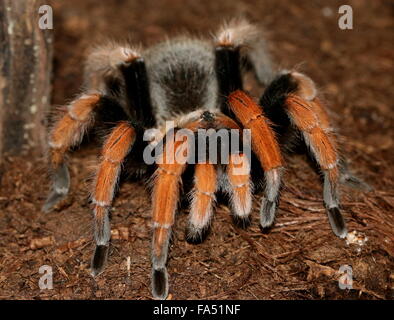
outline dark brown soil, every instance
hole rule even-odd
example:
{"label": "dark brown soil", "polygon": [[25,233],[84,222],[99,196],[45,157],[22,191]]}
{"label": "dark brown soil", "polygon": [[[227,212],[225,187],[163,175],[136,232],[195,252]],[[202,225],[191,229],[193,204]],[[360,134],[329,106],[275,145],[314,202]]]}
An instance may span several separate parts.
{"label": "dark brown soil", "polygon": [[[106,38],[124,39],[131,35],[135,41],[148,44],[183,30],[209,35],[222,20],[241,15],[264,26],[271,44],[272,53],[281,68],[297,67],[315,79],[331,108],[333,119],[338,129],[344,156],[348,158],[354,171],[374,187],[374,191],[362,192],[342,187],[342,206],[350,231],[356,231],[368,238],[364,245],[350,244],[332,235],[322,203],[322,188],[318,177],[300,155],[288,159],[285,184],[276,225],[269,234],[262,234],[258,226],[258,195],[256,200],[252,226],[245,231],[233,227],[227,207],[218,207],[209,238],[200,245],[188,245],[183,238],[187,215],[180,212],[174,228],[175,234],[168,266],[170,274],[170,299],[393,299],[394,267],[394,231],[393,108],[393,5],[391,1],[377,1],[360,0],[348,1],[354,12],[354,30],[338,29],[338,8],[343,1],[221,1],[147,0],[143,1],[109,0],[51,1],[55,14],[55,72],[53,82],[53,105],[63,104],[77,93],[81,82],[83,58],[89,46]],[[88,273],[92,249],[91,210],[88,203],[89,179],[96,165],[98,151],[95,145],[75,152],[71,157],[72,191],[63,207],[49,215],[39,212],[49,187],[45,159],[33,160],[28,158],[6,157],[1,165],[0,206],[0,299],[150,299],[150,201],[143,182],[122,184],[112,215],[113,237],[108,265],[104,273],[94,280]],[[38,290],[40,265],[53,266],[54,290]],[[353,269],[353,290],[341,290],[338,286],[338,271],[341,265],[350,265]],[[129,275],[126,266],[128,256],[132,264]]]}

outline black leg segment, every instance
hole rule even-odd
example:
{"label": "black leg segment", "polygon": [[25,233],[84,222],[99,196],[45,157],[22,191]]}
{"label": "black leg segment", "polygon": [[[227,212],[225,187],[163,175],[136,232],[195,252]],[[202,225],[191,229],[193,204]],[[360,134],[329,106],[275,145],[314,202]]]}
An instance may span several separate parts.
{"label": "black leg segment", "polygon": [[279,136],[283,135],[287,131],[289,127],[290,123],[288,116],[283,107],[288,94],[295,92],[298,87],[297,83],[293,78],[290,73],[286,73],[276,77],[268,86],[265,90],[261,98],[259,103],[262,107],[266,116],[276,125],[273,128]]}
{"label": "black leg segment", "polygon": [[151,127],[155,125],[155,119],[153,113],[149,88],[149,81],[146,68],[145,61],[139,57],[121,66],[120,69],[124,77],[128,102],[131,114],[135,116],[136,121],[142,123],[144,127]]}
{"label": "black leg segment", "polygon": [[240,51],[238,47],[226,46],[218,46],[215,50],[215,69],[218,82],[219,96],[221,100],[222,112],[230,117],[229,111],[226,104],[227,96],[232,92],[238,90],[242,90],[243,87],[242,78],[240,67]]}

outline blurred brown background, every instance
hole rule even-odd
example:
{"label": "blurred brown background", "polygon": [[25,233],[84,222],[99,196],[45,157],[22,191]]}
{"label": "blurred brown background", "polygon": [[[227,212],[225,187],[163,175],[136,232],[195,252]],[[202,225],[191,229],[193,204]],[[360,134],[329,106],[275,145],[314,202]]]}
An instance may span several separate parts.
{"label": "blurred brown background", "polygon": [[[209,237],[202,245],[193,246],[184,242],[184,229],[187,215],[182,213],[178,217],[169,263],[171,299],[391,299],[394,279],[394,236],[392,215],[394,211],[393,128],[393,2],[358,0],[345,2],[353,7],[354,30],[339,30],[337,10],[343,1],[227,1],[148,0],[144,1],[108,0],[50,1],[54,11],[54,50],[53,105],[62,105],[78,93],[82,80],[83,59],[89,47],[105,39],[132,39],[146,45],[182,31],[208,36],[226,19],[241,16],[264,26],[277,69],[296,67],[311,76],[317,83],[332,112],[333,121],[338,128],[344,156],[348,158],[354,171],[374,187],[374,191],[365,193],[342,187],[343,211],[348,222],[348,231],[357,231],[366,241],[364,245],[348,244],[332,235],[322,203],[322,189],[318,177],[301,157],[290,158],[276,226],[269,235],[262,235],[258,227],[258,196],[256,201],[252,226],[244,232],[232,226],[227,207],[218,208]],[[68,299],[73,298],[150,299],[150,206],[143,182],[126,183],[122,186],[112,214],[113,241],[107,270],[95,281],[89,275],[90,256],[92,252],[91,212],[87,200],[89,181],[97,160],[97,149],[94,145],[75,152],[71,158],[72,192],[66,205],[57,212],[45,215],[39,212],[48,188],[45,161],[8,156],[1,167],[0,216],[0,298]],[[38,289],[38,269],[43,263],[54,267],[54,290],[44,291]],[[354,290],[340,290],[337,283],[339,267],[345,264],[353,266]],[[130,278],[126,269],[126,259],[131,256]]]}

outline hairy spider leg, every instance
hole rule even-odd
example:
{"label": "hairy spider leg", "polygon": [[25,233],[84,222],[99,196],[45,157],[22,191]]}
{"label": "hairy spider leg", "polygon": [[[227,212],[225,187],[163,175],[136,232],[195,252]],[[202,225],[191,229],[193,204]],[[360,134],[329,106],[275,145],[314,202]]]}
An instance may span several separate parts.
{"label": "hairy spider leg", "polygon": [[186,163],[179,163],[178,161],[168,162],[166,160],[171,157],[168,153],[173,153],[175,158],[175,153],[180,152],[188,141],[173,141],[173,139],[167,139],[166,143],[166,147],[161,155],[163,161],[157,161],[160,163],[153,177],[152,207],[153,227],[152,254],[152,292],[154,297],[158,299],[165,299],[168,294],[168,275],[166,265],[168,253],[168,249],[171,233],[171,229],[174,223],[177,206],[179,199],[179,189],[181,181],[181,176],[186,167]]}
{"label": "hairy spider leg", "polygon": [[294,125],[302,132],[305,142],[310,149],[311,154],[319,165],[324,175],[324,187],[323,189],[324,201],[327,211],[330,224],[334,233],[341,238],[345,237],[347,233],[345,222],[340,212],[339,207],[338,187],[340,174],[338,166],[339,162],[339,158],[334,137],[328,127],[325,127],[324,118],[319,117],[320,103],[318,100],[308,101],[296,95],[289,95],[285,103],[285,107]]}
{"label": "hairy spider leg", "polygon": [[106,261],[109,243],[111,234],[109,218],[109,212],[115,193],[123,161],[131,149],[136,138],[136,132],[132,125],[128,122],[119,122],[105,141],[102,151],[102,160],[96,175],[92,197],[92,201],[94,205],[94,230],[96,247],[92,263],[92,275],[95,276],[102,272]]}
{"label": "hairy spider leg", "polygon": [[273,224],[275,217],[276,209],[279,199],[282,173],[283,169],[283,162],[279,146],[269,120],[265,116],[261,107],[247,94],[240,89],[230,94],[228,99],[230,108],[245,129],[251,129],[251,138],[252,150],[256,155],[264,171],[265,181],[265,191],[260,210],[260,223],[263,228],[268,228]]}
{"label": "hairy spider leg", "polygon": [[250,224],[250,215],[252,208],[252,199],[253,187],[250,175],[250,161],[246,155],[242,153],[238,154],[231,154],[229,160],[229,164],[227,165],[226,172],[228,180],[228,192],[230,196],[230,203],[234,221],[240,227],[244,228]]}
{"label": "hairy spider leg", "polygon": [[93,126],[94,115],[93,111],[99,106],[101,99],[101,95],[95,93],[93,94],[85,94],[81,96],[68,105],[66,114],[59,120],[55,124],[51,131],[49,141],[51,164],[54,172],[52,179],[53,182],[52,189],[42,209],[45,212],[50,211],[54,205],[63,199],[68,193],[70,186],[70,177],[67,165],[65,163],[65,155],[69,148],[79,144],[87,130]]}
{"label": "hairy spider leg", "polygon": [[52,189],[42,209],[44,212],[48,212],[68,194],[70,186],[70,177],[68,168],[64,160],[67,151],[72,147],[80,144],[85,134],[93,127],[96,122],[104,123],[108,121],[113,123],[105,124],[111,128],[115,122],[129,119],[130,115],[118,101],[122,101],[120,86],[121,80],[118,72],[118,68],[129,61],[134,59],[138,55],[133,49],[112,45],[108,45],[97,49],[90,54],[87,60],[85,70],[86,93],[82,94],[75,100],[67,106],[67,112],[63,117],[56,121],[50,133],[49,143],[52,166],[54,171],[52,179]]}
{"label": "hairy spider leg", "polygon": [[213,207],[216,201],[215,194],[217,187],[217,174],[215,165],[208,162],[206,163],[198,163],[195,165],[194,182],[194,188],[191,194],[191,203],[189,216],[189,220],[186,232],[187,242],[196,243],[203,239],[211,221],[213,213]]}
{"label": "hairy spider leg", "polygon": [[140,56],[134,56],[132,59],[121,65],[120,69],[124,78],[125,82],[126,93],[128,100],[128,106],[133,112],[133,118],[144,127],[153,127],[156,122],[153,112],[149,89],[149,80],[144,59]]}
{"label": "hairy spider leg", "polygon": [[335,234],[340,237],[345,237],[347,233],[345,222],[340,212],[339,207],[338,187],[340,175],[339,166],[339,155],[334,135],[330,123],[328,115],[320,100],[317,96],[317,90],[313,81],[302,73],[294,72],[283,72],[268,86],[260,100],[260,103],[267,115],[275,125],[275,129],[280,137],[282,143],[290,144],[288,132],[295,129],[300,132],[304,142],[309,149],[309,153],[318,165],[324,176],[324,200],[331,226]]}

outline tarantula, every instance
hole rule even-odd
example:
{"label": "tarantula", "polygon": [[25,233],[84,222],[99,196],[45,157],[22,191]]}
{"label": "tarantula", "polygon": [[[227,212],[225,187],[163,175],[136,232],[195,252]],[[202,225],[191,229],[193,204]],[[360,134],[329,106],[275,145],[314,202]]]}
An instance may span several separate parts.
{"label": "tarantula", "polygon": [[[92,276],[102,273],[107,258],[110,235],[109,213],[121,173],[126,171],[142,178],[151,176],[153,232],[152,249],[152,293],[155,298],[164,299],[168,294],[168,275],[166,265],[171,232],[178,203],[183,194],[181,190],[182,179],[191,185],[190,217],[187,230],[187,241],[196,242],[202,239],[210,223],[217,192],[227,193],[233,217],[243,225],[247,225],[252,206],[252,195],[261,185],[264,189],[260,212],[260,223],[263,230],[273,226],[278,203],[284,166],[281,151],[289,145],[302,144],[323,174],[324,187],[323,200],[333,232],[339,237],[346,237],[347,229],[339,208],[338,185],[341,180],[356,183],[360,181],[350,174],[340,157],[330,121],[313,81],[304,74],[294,71],[273,72],[264,41],[257,27],[244,21],[234,21],[221,27],[212,41],[188,37],[170,39],[144,50],[127,45],[111,44],[96,48],[88,57],[85,69],[85,92],[68,105],[66,113],[56,122],[51,130],[49,142],[53,172],[53,187],[43,208],[46,213],[68,194],[70,179],[65,157],[70,148],[79,144],[86,133],[103,125],[110,131],[104,143],[91,197],[94,208],[94,237],[96,245],[92,261]],[[168,162],[164,156],[181,152],[188,140],[174,141],[164,126],[167,120],[174,120],[173,130],[187,129],[196,134],[199,129],[224,130],[250,129],[251,135],[251,157],[238,149],[229,152],[227,162],[197,161],[193,164],[178,161]],[[258,103],[243,89],[243,77],[248,72],[254,73],[256,80],[266,88]],[[156,156],[162,160],[149,165],[143,161],[144,150],[161,144],[167,147]],[[143,137],[150,136],[150,142]]]}

